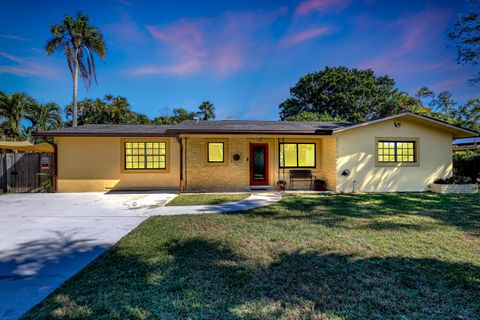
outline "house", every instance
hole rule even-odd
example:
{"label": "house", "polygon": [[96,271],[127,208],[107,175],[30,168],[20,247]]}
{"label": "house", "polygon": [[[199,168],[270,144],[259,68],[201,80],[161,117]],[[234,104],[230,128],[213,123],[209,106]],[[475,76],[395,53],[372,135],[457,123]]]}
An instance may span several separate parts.
{"label": "house", "polygon": [[455,139],[453,142],[453,150],[456,151],[475,151],[480,150],[480,136],[476,137],[466,138]]}
{"label": "house", "polygon": [[328,189],[338,192],[357,192],[427,191],[430,183],[439,178],[444,178],[452,174],[452,139],[476,136],[478,133],[431,118],[408,112],[398,114],[356,124],[329,122],[297,122],[228,120],[212,121],[186,121],[174,126],[144,125],[87,125],[36,133],[37,136],[54,137],[57,159],[56,181],[58,192],[77,192],[134,189],[177,189],[191,191],[245,190],[251,187],[274,187],[277,181],[281,179],[288,181],[289,171],[301,169],[310,170],[316,178],[324,180]]}

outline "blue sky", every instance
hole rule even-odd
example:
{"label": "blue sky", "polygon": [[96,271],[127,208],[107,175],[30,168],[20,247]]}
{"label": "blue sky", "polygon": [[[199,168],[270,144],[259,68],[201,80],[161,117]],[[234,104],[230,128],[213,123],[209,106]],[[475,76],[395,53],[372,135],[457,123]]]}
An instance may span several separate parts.
{"label": "blue sky", "polygon": [[2,1],[0,17],[0,88],[8,92],[25,91],[42,102],[55,101],[63,107],[71,101],[72,81],[62,52],[46,57],[43,46],[50,35],[49,26],[60,22],[65,14],[73,14],[80,10],[91,17],[91,23],[101,29],[104,34],[107,46],[107,56],[104,64],[97,60],[98,85],[93,84],[88,92],[82,87],[79,92],[80,98],[97,98],[109,93],[127,97],[134,109],[151,117],[166,114],[177,106],[193,110],[204,100],[212,101],[216,106],[218,119],[278,119],[278,104],[288,97],[290,88],[301,76],[328,66],[371,68],[379,75],[388,74],[396,80],[399,89],[412,93],[424,84],[436,92],[449,89],[459,101],[478,96],[478,89],[467,84],[467,80],[478,71],[471,66],[460,66],[455,63],[456,51],[448,47],[447,33],[457,14],[465,8],[462,0],[432,0],[400,1],[378,0],[232,1],[136,1],[132,0],[74,1]]}

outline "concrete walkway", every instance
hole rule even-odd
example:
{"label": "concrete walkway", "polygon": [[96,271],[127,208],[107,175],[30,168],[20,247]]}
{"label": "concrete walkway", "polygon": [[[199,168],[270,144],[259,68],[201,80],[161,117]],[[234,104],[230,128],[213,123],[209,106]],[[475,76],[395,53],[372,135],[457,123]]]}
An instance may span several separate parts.
{"label": "concrete walkway", "polygon": [[164,207],[164,204],[176,196],[174,193],[161,192],[128,193],[124,192],[102,193],[48,194],[18,194],[0,195],[0,319],[16,319],[44,298],[62,283],[80,270],[149,217],[159,215],[198,214],[248,210],[256,207],[269,205],[281,199],[278,193],[257,193],[246,199],[234,203],[206,206],[172,207]]}
{"label": "concrete walkway", "polygon": [[280,193],[275,192],[254,193],[249,197],[239,201],[228,203],[213,205],[183,206],[165,206],[156,208],[152,210],[151,215],[159,215],[163,216],[168,215],[196,214],[217,213],[224,213],[238,211],[244,211],[256,208],[267,206],[279,201],[282,197]]}

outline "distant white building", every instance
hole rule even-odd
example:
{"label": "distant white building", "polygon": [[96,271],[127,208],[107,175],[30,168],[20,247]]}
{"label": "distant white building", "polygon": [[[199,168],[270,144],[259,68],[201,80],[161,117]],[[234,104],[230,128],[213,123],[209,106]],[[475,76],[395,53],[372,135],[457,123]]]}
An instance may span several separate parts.
{"label": "distant white building", "polygon": [[476,150],[480,150],[480,136],[477,137],[463,138],[453,140],[453,150],[455,151]]}

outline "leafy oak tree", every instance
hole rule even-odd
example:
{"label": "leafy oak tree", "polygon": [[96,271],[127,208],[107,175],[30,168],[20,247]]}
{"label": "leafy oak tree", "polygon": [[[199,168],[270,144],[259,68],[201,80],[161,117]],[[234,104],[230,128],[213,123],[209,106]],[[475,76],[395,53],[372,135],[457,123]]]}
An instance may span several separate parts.
{"label": "leafy oak tree", "polygon": [[[457,61],[459,64],[470,65],[478,65],[480,62],[480,2],[477,0],[471,0],[469,1],[472,5],[467,13],[459,14],[451,32],[448,35],[451,41],[457,50]],[[471,82],[476,83],[480,82],[480,72],[475,77],[470,80]]]}
{"label": "leafy oak tree", "polygon": [[322,71],[308,74],[300,79],[295,86],[290,89],[291,97],[280,104],[280,118],[285,120],[306,112],[311,112],[323,115],[327,115],[335,119],[341,119],[350,122],[357,122],[396,112],[400,108],[397,99],[393,96],[397,93],[394,88],[396,82],[388,76],[376,76],[371,69],[363,70],[351,69],[344,67],[327,67]]}

